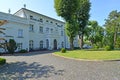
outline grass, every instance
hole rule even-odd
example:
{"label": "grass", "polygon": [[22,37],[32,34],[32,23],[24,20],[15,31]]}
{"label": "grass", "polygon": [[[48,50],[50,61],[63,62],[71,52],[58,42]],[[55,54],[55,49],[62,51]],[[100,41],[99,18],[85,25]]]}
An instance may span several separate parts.
{"label": "grass", "polygon": [[0,58],[0,65],[2,65],[6,63],[6,59],[2,58]]}
{"label": "grass", "polygon": [[120,60],[120,51],[93,51],[79,50],[76,50],[72,51],[67,51],[66,53],[56,52],[54,54],[61,56],[73,58],[77,59],[81,59],[94,60]]}

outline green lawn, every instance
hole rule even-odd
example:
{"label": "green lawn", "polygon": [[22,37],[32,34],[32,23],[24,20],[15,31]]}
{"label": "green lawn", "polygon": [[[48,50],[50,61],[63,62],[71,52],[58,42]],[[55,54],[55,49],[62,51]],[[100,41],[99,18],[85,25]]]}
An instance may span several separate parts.
{"label": "green lawn", "polygon": [[56,52],[54,54],[66,57],[74,58],[78,59],[82,59],[93,60],[116,60],[120,59],[120,51],[91,51],[79,50],[75,50],[73,51],[67,51],[66,53]]}

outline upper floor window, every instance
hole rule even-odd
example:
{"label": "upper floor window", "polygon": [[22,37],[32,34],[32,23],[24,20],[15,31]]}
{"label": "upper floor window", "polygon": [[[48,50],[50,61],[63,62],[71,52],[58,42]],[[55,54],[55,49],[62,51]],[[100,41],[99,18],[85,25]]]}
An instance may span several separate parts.
{"label": "upper floor window", "polygon": [[29,31],[32,32],[34,31],[34,25],[30,24]]}
{"label": "upper floor window", "polygon": [[23,37],[23,29],[19,29],[18,32],[18,37]]}
{"label": "upper floor window", "polygon": [[49,23],[54,23],[52,21]]}
{"label": "upper floor window", "polygon": [[49,33],[49,28],[46,28],[46,32]]}
{"label": "upper floor window", "polygon": [[34,16],[30,15],[30,19],[33,19],[33,17]]}
{"label": "upper floor window", "polygon": [[53,33],[53,29],[51,29],[51,33]]}
{"label": "upper floor window", "polygon": [[39,28],[39,32],[43,33],[43,27],[41,25]]}
{"label": "upper floor window", "polygon": [[47,19],[46,22],[49,22]]}
{"label": "upper floor window", "polygon": [[40,18],[40,22],[43,22],[43,20],[44,19]]}
{"label": "upper floor window", "polygon": [[61,36],[63,36],[63,31],[61,31]]}

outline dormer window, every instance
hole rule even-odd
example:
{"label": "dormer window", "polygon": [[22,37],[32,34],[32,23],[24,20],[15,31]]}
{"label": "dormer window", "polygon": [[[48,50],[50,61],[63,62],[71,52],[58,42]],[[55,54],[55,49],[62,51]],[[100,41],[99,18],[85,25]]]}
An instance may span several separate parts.
{"label": "dormer window", "polygon": [[40,22],[43,22],[43,20],[44,19],[40,18]]}
{"label": "dormer window", "polygon": [[30,19],[33,19],[33,17],[34,16],[30,15]]}
{"label": "dormer window", "polygon": [[49,22],[47,19],[46,22]]}

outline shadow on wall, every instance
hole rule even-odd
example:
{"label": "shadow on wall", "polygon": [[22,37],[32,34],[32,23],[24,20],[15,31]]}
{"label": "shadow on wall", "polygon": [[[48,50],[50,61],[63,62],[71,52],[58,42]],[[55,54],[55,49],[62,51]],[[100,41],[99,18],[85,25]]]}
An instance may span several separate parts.
{"label": "shadow on wall", "polygon": [[58,75],[56,76],[62,76],[63,75],[65,71],[63,70],[57,70],[53,67],[55,66],[44,65],[46,66],[37,63],[35,62],[31,64],[27,64],[26,62],[17,62],[15,63],[11,63],[7,64],[7,66],[3,68],[0,72],[0,80],[22,80],[31,79],[35,78],[33,79],[42,78],[48,78],[54,76]]}

